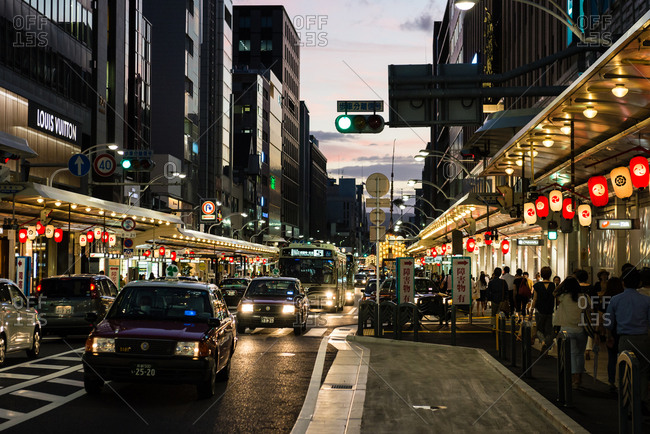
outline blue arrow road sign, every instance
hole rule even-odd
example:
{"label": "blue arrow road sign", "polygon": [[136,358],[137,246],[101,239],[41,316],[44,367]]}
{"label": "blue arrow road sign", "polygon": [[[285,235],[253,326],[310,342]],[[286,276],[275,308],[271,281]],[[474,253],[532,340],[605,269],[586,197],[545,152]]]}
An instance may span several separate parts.
{"label": "blue arrow road sign", "polygon": [[87,175],[91,167],[90,159],[85,155],[79,153],[73,155],[70,159],[68,163],[68,167],[70,172],[75,176],[81,177]]}

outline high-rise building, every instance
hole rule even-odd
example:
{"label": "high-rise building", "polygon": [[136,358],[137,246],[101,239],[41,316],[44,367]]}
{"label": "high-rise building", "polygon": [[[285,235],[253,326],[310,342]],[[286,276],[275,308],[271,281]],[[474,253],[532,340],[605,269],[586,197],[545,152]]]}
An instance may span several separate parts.
{"label": "high-rise building", "polygon": [[236,69],[241,69],[245,66],[254,69],[269,69],[280,79],[282,86],[282,176],[281,184],[282,192],[282,234],[286,237],[294,237],[298,235],[299,215],[299,163],[300,127],[299,123],[300,109],[299,74],[300,65],[299,56],[299,37],[288,14],[283,6],[235,6],[233,17],[234,38],[233,43],[233,62]]}
{"label": "high-rise building", "polygon": [[330,178],[328,179],[327,196],[327,217],[328,231],[327,235],[328,239],[340,246],[349,247],[355,247],[358,227],[357,198],[357,192],[356,179],[352,178],[339,178],[338,180]]}
{"label": "high-rise building", "polygon": [[322,212],[323,203],[327,203],[327,188],[328,184],[327,169],[327,159],[320,150],[318,140],[312,135],[310,136],[309,146],[311,150],[311,154],[309,160],[309,198],[308,207],[309,213],[308,238],[321,239],[327,232],[327,213]]}

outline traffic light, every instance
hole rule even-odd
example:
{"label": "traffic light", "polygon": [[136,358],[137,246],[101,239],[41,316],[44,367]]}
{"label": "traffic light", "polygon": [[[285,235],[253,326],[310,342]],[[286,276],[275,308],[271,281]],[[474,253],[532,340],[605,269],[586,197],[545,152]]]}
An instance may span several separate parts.
{"label": "traffic light", "polygon": [[123,158],[120,164],[124,171],[151,171],[155,165],[154,161],[149,157],[135,157]]}
{"label": "traffic light", "polygon": [[337,117],[335,123],[336,129],[341,133],[378,133],[383,131],[385,123],[382,116],[374,114],[363,114],[351,115],[345,114]]}

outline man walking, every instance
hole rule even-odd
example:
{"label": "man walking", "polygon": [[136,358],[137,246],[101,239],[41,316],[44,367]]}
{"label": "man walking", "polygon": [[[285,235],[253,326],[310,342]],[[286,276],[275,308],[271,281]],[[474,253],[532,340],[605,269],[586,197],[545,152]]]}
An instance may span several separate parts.
{"label": "man walking", "polygon": [[550,267],[546,266],[540,270],[540,274],[542,281],[535,283],[533,287],[533,300],[531,306],[531,314],[536,310],[536,320],[538,337],[542,344],[541,352],[544,354],[547,348],[552,344],[554,336],[552,320],[555,303],[555,299],[553,295],[555,288],[555,284],[550,281],[552,275],[552,271]]}
{"label": "man walking", "polygon": [[507,283],[507,289],[506,298],[509,302],[511,311],[514,311],[515,303],[513,293],[515,276],[510,274],[510,269],[507,265],[503,269],[502,281],[503,280]]}

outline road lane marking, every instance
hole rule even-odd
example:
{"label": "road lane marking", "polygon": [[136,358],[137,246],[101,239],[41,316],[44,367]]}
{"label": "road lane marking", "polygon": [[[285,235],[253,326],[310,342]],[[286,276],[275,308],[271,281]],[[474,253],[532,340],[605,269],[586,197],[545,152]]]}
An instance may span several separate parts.
{"label": "road lane marking", "polygon": [[[64,396],[57,400],[28,413],[23,414],[18,417],[14,417],[6,422],[0,424],[0,431],[1,431],[21,423],[34,418],[42,414],[46,413],[79,397],[86,393],[84,389],[78,391],[66,396]],[[5,417],[0,414],[0,417]]]}
{"label": "road lane marking", "polygon": [[309,387],[301,411],[295,424],[291,432],[293,434],[305,433],[315,412],[316,405],[319,392],[322,375],[324,369],[324,365],[328,342],[328,336],[322,338],[312,373]]}
{"label": "road lane marking", "polygon": [[349,315],[354,315],[352,314],[356,313],[357,309],[356,307],[352,309],[346,314]]}
{"label": "road lane marking", "polygon": [[83,381],[76,380],[64,378],[56,378],[46,381],[49,383],[53,383],[66,385],[80,387],[84,387],[84,385]]}
{"label": "road lane marking", "polygon": [[0,373],[0,378],[14,379],[25,380],[29,380],[39,377],[36,375],[25,374],[7,373]]}
{"label": "road lane marking", "polygon": [[0,418],[6,419],[10,419],[24,415],[24,413],[19,412],[0,408]]}
{"label": "road lane marking", "polygon": [[[54,355],[41,358],[38,359],[39,362],[46,360],[58,358],[63,355],[72,353],[83,352],[85,348],[81,348],[75,349],[60,353]],[[36,363],[32,360],[30,360],[25,362],[0,369],[0,373],[9,370],[31,364]],[[81,361],[80,356],[77,360],[77,361]]]}
{"label": "road lane marking", "polygon": [[[54,373],[39,377],[33,376],[31,377],[37,377],[27,381],[23,382],[10,386],[0,389],[0,396],[22,389],[26,388],[32,385],[47,381],[54,378],[63,376],[76,371],[83,366],[79,364],[63,370],[54,372]],[[18,373],[13,375],[19,375]]]}
{"label": "road lane marking", "polygon": [[47,401],[53,402],[59,400],[63,396],[29,390],[23,389],[22,390],[18,390],[11,393],[11,395],[19,396],[38,400]]}
{"label": "road lane marking", "polygon": [[[36,363],[32,363],[24,366],[24,368],[49,369],[47,370],[61,370],[66,368],[69,366],[62,365],[40,364],[37,361]],[[81,359],[75,359],[78,363]]]}
{"label": "road lane marking", "polygon": [[76,357],[74,356],[61,356],[63,357],[58,357],[54,360],[61,361],[73,361],[77,362],[81,361],[81,356]]}
{"label": "road lane marking", "polygon": [[326,318],[333,319],[339,319],[344,317],[341,315],[327,315]]}
{"label": "road lane marking", "polygon": [[305,337],[320,337],[324,335],[325,332],[326,334],[327,328],[313,328],[304,334]]}

